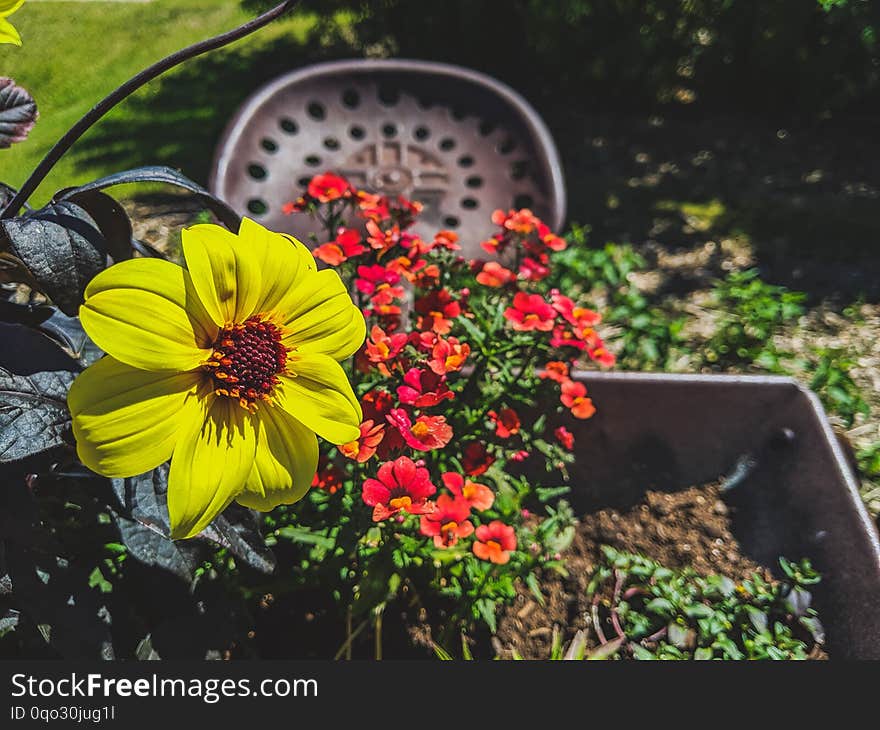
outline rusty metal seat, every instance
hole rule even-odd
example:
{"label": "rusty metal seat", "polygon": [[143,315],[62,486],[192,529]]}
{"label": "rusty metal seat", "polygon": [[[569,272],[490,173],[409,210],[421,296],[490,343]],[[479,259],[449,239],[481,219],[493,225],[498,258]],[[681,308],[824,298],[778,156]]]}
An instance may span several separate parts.
{"label": "rusty metal seat", "polygon": [[330,170],[345,175],[358,187],[384,194],[402,194],[425,204],[420,231],[427,236],[444,227],[460,234],[466,255],[479,255],[478,243],[494,231],[490,216],[495,208],[528,207],[558,230],[565,217],[565,188],[558,154],[547,128],[535,110],[511,88],[484,74],[445,64],[405,60],[353,60],[314,65],[282,76],[251,95],[231,121],[216,152],[210,185],[213,192],[237,210],[273,229],[292,233],[306,242],[318,226],[305,215],[284,216],[282,204],[295,198],[313,175]]}

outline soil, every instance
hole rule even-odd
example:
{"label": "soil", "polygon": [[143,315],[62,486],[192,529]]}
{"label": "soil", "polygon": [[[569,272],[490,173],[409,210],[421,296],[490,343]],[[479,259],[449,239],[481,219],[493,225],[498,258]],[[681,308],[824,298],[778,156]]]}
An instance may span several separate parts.
{"label": "soil", "polygon": [[601,545],[608,545],[620,550],[642,554],[670,568],[690,567],[701,575],[722,574],[738,582],[759,571],[767,580],[772,580],[770,572],[741,553],[740,547],[730,530],[729,508],[721,498],[717,485],[690,488],[675,493],[647,492],[642,501],[626,511],[603,509],[581,518],[572,547],[563,555],[569,575],[566,579],[554,571],[547,571],[539,581],[546,605],[540,604],[525,586],[519,586],[516,601],[502,612],[493,644],[496,654],[508,659],[516,653],[526,659],[545,659],[549,657],[555,628],[561,631],[565,642],[570,641],[578,630],[590,628],[590,607],[586,588],[600,557]]}

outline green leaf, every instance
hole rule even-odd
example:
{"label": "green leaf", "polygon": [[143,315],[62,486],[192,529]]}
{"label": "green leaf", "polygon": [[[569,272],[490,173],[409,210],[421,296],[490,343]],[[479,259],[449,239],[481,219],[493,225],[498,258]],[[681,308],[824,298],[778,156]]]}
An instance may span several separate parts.
{"label": "green leaf", "polygon": [[674,606],[668,599],[660,597],[654,598],[645,605],[645,609],[653,613],[663,615],[670,615],[674,613]]}
{"label": "green leaf", "polygon": [[634,659],[643,661],[648,660],[656,660],[655,654],[639,644],[632,643],[634,644],[630,644]]}
{"label": "green leaf", "polygon": [[476,601],[476,607],[480,615],[488,627],[491,633],[495,634],[497,629],[496,614],[496,603],[490,599],[484,598]]}
{"label": "green leaf", "polygon": [[539,487],[535,489],[535,493],[538,499],[543,503],[549,502],[571,492],[571,487],[567,486],[559,486],[555,487]]}
{"label": "green leaf", "polygon": [[335,545],[335,539],[324,534],[313,532],[306,527],[292,525],[279,528],[276,532],[277,536],[299,543],[315,545],[328,550],[332,549]]}
{"label": "green leaf", "polygon": [[525,579],[525,583],[535,598],[541,606],[545,606],[545,599],[540,589],[540,585],[536,574],[532,572],[527,575]]}

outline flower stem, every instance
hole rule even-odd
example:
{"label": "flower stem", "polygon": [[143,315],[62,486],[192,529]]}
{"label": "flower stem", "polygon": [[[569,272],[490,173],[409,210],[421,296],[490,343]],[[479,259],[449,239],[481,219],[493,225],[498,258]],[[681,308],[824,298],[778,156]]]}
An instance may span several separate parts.
{"label": "flower stem", "polygon": [[7,219],[16,215],[54,166],[78,139],[107,113],[122,101],[150,81],[183,62],[241,39],[268,24],[292,9],[300,0],[286,0],[262,15],[235,29],[189,46],[168,56],[145,69],[113,91],[91,109],[72,127],[68,130],[50,150],[0,214],[0,219]]}

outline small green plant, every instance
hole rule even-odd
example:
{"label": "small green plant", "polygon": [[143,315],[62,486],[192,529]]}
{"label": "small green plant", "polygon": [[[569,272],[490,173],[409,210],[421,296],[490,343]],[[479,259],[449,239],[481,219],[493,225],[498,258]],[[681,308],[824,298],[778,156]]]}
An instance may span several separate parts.
{"label": "small green plant", "polygon": [[616,641],[614,656],[638,659],[808,659],[812,646],[824,643],[824,632],[811,603],[810,588],[821,580],[806,559],[796,564],[780,558],[784,580],[772,583],[758,573],[739,584],[724,576],[700,577],[690,570],[672,570],[642,556],[621,552],[605,546],[602,559],[587,588],[592,600],[592,629],[601,648]]}
{"label": "small green plant", "polygon": [[[594,303],[603,302],[605,313],[605,322],[609,329],[609,341],[616,353],[618,366],[633,370],[661,370],[669,366],[673,352],[683,343],[682,331],[685,319],[661,307],[631,282],[631,275],[650,270],[647,261],[629,245],[608,243],[601,249],[587,247],[589,227],[575,224],[567,236],[568,248],[559,254],[554,284],[562,291],[583,293],[586,299]],[[584,291],[585,283],[590,286]]]}
{"label": "small green plant", "polygon": [[795,320],[804,313],[804,294],[761,281],[757,269],[729,273],[725,279],[717,281],[712,292],[713,303],[718,317],[714,332],[702,345],[699,354],[703,364],[718,370],[755,365],[770,372],[785,372],[783,361],[790,353],[779,350],[772,339],[780,327]]}
{"label": "small green plant", "polygon": [[818,395],[827,409],[843,419],[847,427],[852,427],[857,414],[870,415],[870,407],[863,397],[860,388],[853,379],[850,373],[855,363],[847,351],[839,348],[819,348],[815,350],[816,358],[811,361],[809,370],[814,374],[808,386]]}

